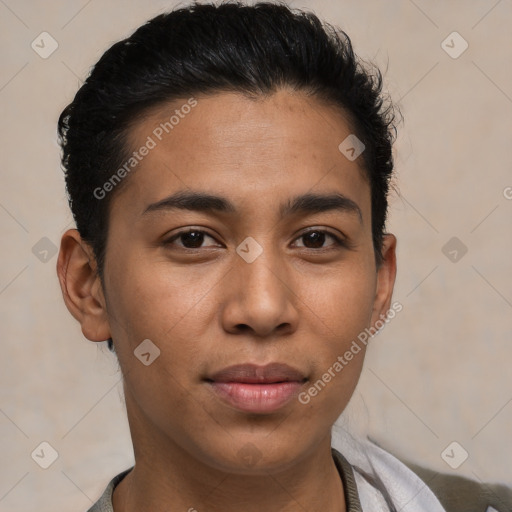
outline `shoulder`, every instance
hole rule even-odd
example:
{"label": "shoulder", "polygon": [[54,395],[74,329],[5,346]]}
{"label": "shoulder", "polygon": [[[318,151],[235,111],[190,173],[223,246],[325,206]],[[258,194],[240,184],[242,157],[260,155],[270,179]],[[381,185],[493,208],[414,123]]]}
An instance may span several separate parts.
{"label": "shoulder", "polygon": [[396,505],[398,510],[403,509],[434,512],[512,512],[512,489],[504,485],[479,481],[453,474],[445,473],[427,468],[394,454],[370,437],[357,438],[344,432],[336,436],[335,442],[354,469],[355,475],[363,483],[368,482],[386,498],[386,502]]}
{"label": "shoulder", "polygon": [[118,484],[133,468],[133,466],[115,476],[111,480],[106,487],[99,499],[89,508],[87,512],[113,512],[112,499],[112,495],[115,488]]}
{"label": "shoulder", "polygon": [[414,472],[434,493],[447,512],[512,512],[512,489],[504,485],[483,483],[465,477],[443,473],[400,459],[402,463]]}

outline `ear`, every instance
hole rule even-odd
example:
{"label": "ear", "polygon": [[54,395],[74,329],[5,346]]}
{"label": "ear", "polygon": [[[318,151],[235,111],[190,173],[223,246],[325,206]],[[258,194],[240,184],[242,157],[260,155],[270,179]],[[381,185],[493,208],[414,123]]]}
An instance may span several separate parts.
{"label": "ear", "polygon": [[376,321],[385,319],[390,307],[396,274],[396,237],[392,234],[385,234],[383,239],[382,254],[383,261],[377,270],[377,279],[375,299],[372,313],[371,326],[375,326]]}
{"label": "ear", "polygon": [[62,235],[60,249],[57,264],[57,272],[64,300],[68,310],[80,322],[83,335],[91,341],[104,341],[111,337],[106,308],[106,304],[100,279],[97,270],[97,265],[91,247],[81,239],[79,232],[75,229],[69,229]]}

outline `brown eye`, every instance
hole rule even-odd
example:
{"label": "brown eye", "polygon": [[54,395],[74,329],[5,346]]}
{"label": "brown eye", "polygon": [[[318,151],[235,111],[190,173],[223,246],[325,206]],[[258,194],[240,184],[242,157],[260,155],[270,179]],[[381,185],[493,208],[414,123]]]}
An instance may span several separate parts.
{"label": "brown eye", "polygon": [[311,232],[303,235],[304,245],[309,248],[320,248],[324,245],[326,236],[325,233],[320,232],[316,231],[317,232]]}
{"label": "brown eye", "polygon": [[204,240],[204,233],[197,231],[191,231],[180,235],[180,239],[185,247],[190,248],[197,248],[201,246]]}
{"label": "brown eye", "polygon": [[164,245],[177,245],[174,243],[177,239],[182,243],[176,246],[187,249],[197,249],[201,248],[205,238],[209,238],[214,240],[212,236],[208,235],[205,231],[194,229],[190,229],[192,230],[183,231],[174,235],[174,236],[164,242]]}
{"label": "brown eye", "polygon": [[[323,230],[315,229],[307,232],[298,237],[297,240],[303,240],[303,247],[310,249],[323,249],[331,247],[340,246],[345,246],[345,244],[340,238],[333,234],[327,231]],[[326,246],[324,245],[329,238],[335,242]]]}

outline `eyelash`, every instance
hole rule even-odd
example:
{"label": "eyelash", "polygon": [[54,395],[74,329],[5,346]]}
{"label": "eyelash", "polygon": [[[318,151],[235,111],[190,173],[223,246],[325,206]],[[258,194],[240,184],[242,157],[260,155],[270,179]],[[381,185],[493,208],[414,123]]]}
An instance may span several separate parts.
{"label": "eyelash", "polygon": [[[310,248],[304,247],[300,249],[307,249],[318,252],[329,250],[334,247],[351,249],[351,245],[348,241],[341,238],[326,230],[313,228],[303,233],[294,239],[297,240],[311,233],[322,233],[332,238],[335,242],[333,246],[317,248]],[[178,239],[182,236],[191,233],[200,233],[213,238],[215,238],[204,230],[191,228],[177,233],[163,242],[164,247],[172,245],[174,241]],[[195,248],[180,247],[180,249],[188,251],[196,251],[202,249],[201,247]]]}

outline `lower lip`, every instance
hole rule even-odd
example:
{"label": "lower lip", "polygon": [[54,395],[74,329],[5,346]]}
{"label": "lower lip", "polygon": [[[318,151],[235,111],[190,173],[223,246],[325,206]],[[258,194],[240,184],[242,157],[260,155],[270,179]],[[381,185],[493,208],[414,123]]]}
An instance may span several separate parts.
{"label": "lower lip", "polygon": [[283,407],[293,399],[299,393],[302,383],[295,381],[290,382],[286,382],[263,384],[254,384],[235,382],[210,382],[211,386],[218,396],[235,408],[246,412],[259,413],[271,413]]}

